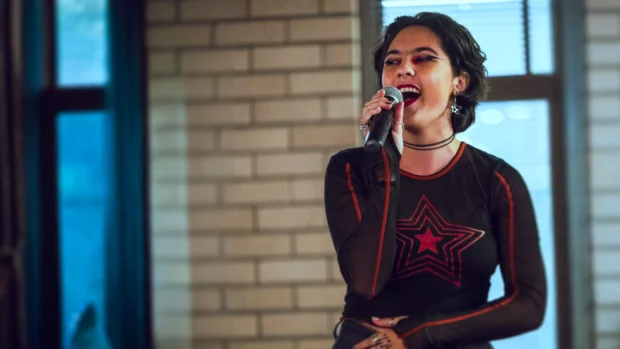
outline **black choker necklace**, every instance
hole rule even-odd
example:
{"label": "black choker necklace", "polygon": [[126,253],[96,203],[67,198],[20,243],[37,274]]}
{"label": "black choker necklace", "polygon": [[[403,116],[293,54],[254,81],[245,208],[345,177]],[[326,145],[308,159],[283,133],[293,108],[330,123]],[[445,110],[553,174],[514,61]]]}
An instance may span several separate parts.
{"label": "black choker necklace", "polygon": [[411,149],[427,151],[438,149],[450,144],[455,137],[455,133],[454,132],[451,136],[441,141],[435,143],[429,144],[416,144],[403,141],[404,146]]}

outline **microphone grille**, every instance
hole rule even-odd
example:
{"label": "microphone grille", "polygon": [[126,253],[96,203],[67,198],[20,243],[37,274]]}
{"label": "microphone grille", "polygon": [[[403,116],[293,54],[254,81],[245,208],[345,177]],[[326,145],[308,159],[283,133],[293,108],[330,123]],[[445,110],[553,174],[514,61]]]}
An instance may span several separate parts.
{"label": "microphone grille", "polygon": [[383,88],[385,92],[385,97],[392,99],[394,103],[398,103],[404,100],[402,93],[396,88],[391,86],[388,86]]}

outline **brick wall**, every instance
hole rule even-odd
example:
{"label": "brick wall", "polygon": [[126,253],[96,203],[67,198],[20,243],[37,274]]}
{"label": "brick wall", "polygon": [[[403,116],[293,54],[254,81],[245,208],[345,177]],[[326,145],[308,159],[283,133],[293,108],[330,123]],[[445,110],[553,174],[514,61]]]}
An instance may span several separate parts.
{"label": "brick wall", "polygon": [[324,218],[322,198],[324,169],[329,156],[337,149],[355,145],[360,139],[356,125],[360,102],[359,32],[356,0],[161,0],[148,2],[147,44],[149,57],[152,176],[153,273],[156,342],[158,349],[261,349],[323,349],[329,347],[331,333],[343,301],[344,292]]}
{"label": "brick wall", "polygon": [[[361,100],[357,0],[161,0],[148,2],[148,31],[150,115],[152,129],[153,265],[157,349],[245,349],[328,349],[329,335],[342,302],[343,288],[325,225],[322,201],[322,176],[327,157],[337,149],[359,143],[356,121]],[[620,113],[620,0],[584,0],[587,8],[587,54],[591,179],[591,204],[597,349],[620,348],[620,210]]]}
{"label": "brick wall", "polygon": [[587,55],[590,147],[591,211],[593,242],[593,260],[596,331],[597,337],[597,349],[620,349],[620,167],[620,0],[585,0],[587,8]]}

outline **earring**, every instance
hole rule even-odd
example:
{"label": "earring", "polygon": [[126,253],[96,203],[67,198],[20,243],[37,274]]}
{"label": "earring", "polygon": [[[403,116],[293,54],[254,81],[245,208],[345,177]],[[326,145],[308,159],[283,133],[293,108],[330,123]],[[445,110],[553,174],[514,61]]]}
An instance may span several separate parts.
{"label": "earring", "polygon": [[457,98],[456,98],[459,93],[458,89],[455,89],[454,97],[453,102],[451,106],[451,113],[459,115],[462,108],[462,107],[457,104]]}

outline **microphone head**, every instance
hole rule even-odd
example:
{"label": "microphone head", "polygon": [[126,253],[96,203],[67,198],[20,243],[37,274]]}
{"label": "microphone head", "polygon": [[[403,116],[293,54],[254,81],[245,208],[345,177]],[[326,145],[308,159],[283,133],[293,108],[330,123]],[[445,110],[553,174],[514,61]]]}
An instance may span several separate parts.
{"label": "microphone head", "polygon": [[396,104],[404,100],[404,98],[401,92],[396,88],[391,86],[388,86],[383,88],[385,92],[385,97],[386,97],[392,100],[394,104]]}

